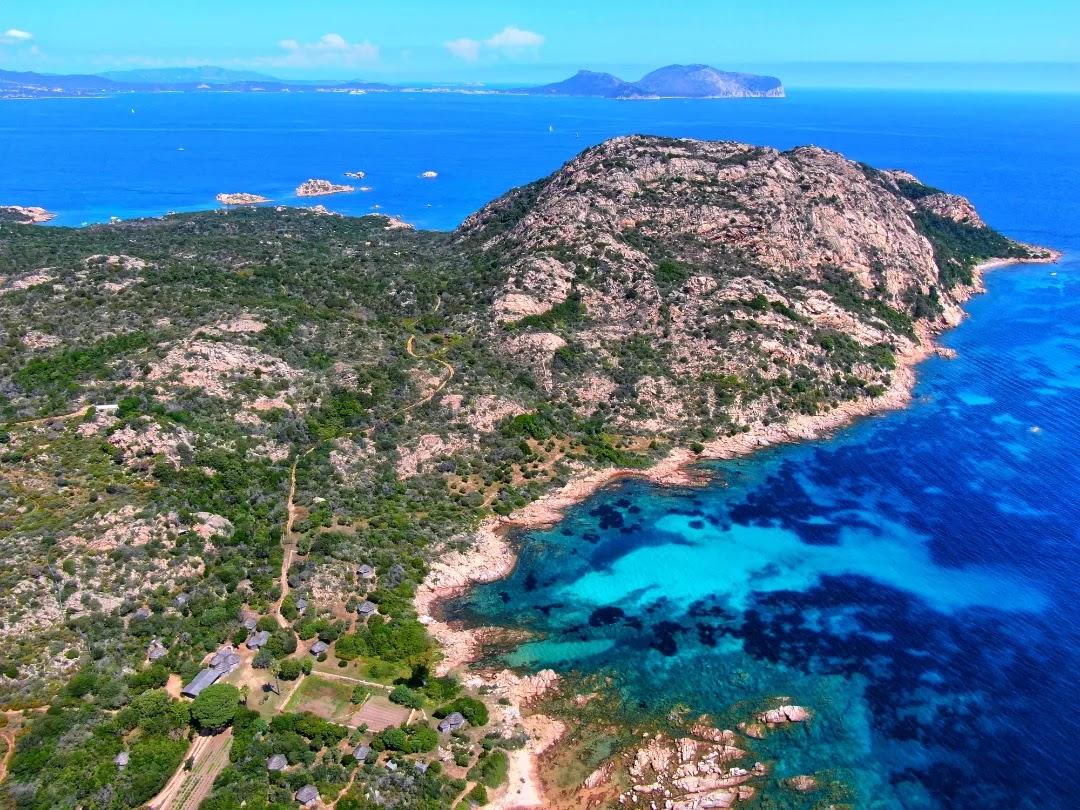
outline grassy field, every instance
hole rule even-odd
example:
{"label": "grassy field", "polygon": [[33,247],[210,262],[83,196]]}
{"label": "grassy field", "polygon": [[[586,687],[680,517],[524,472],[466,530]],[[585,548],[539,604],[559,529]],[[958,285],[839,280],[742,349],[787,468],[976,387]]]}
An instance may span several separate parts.
{"label": "grassy field", "polygon": [[286,712],[308,711],[334,722],[351,724],[351,717],[359,708],[350,702],[354,684],[343,681],[336,681],[312,675],[305,677],[303,681],[293,693],[284,708]]}
{"label": "grassy field", "polygon": [[321,662],[315,662],[314,667],[315,672],[324,672],[331,675],[340,675],[383,684],[389,688],[393,687],[394,683],[410,675],[410,669],[405,666],[361,657],[347,663],[345,667],[338,666],[338,659],[331,656],[328,660]]}
{"label": "grassy field", "polygon": [[356,682],[321,677],[316,674],[305,678],[289,698],[282,710],[288,712],[308,711],[330,721],[354,727],[366,724],[372,731],[398,725],[408,719],[410,712],[407,708],[391,703],[385,694],[379,693],[376,687],[371,696],[361,705],[352,704],[350,700]]}

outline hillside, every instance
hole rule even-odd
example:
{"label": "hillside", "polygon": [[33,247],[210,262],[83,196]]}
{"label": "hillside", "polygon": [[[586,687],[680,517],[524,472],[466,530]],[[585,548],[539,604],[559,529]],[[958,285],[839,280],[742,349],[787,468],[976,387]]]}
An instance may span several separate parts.
{"label": "hillside", "polygon": [[[0,448],[0,547],[0,699],[11,708],[55,702],[13,758],[6,790],[26,807],[135,807],[159,789],[183,753],[161,742],[160,768],[137,784],[109,764],[124,729],[169,736],[188,722],[183,712],[143,723],[132,703],[176,675],[186,683],[224,640],[246,638],[237,621],[250,610],[274,638],[252,679],[297,666],[315,635],[333,645],[342,672],[406,682],[423,694],[398,697],[434,710],[453,689],[426,674],[438,657],[414,611],[412,596],[434,560],[447,549],[468,549],[470,534],[485,516],[510,513],[590,469],[646,466],[668,453],[862,403],[869,409],[937,331],[957,321],[982,259],[1034,255],[985,225],[966,200],[923,185],[904,172],[879,171],[812,146],[783,152],[754,146],[635,136],[615,139],[587,150],[552,175],[494,200],[450,234],[414,231],[384,217],[349,218],[300,208],[217,211],[70,230],[0,222]],[[266,772],[265,759],[292,729],[261,730],[248,720],[235,731],[243,741],[231,782],[216,789],[221,808],[254,794],[285,803],[286,788]],[[365,774],[401,806],[450,807],[466,784],[437,771],[405,780],[380,766]],[[311,776],[322,785],[345,785],[337,760]],[[487,761],[475,740],[460,743],[462,762]],[[168,652],[152,667],[143,659],[154,637]],[[357,623],[355,607],[368,602],[379,616]],[[357,565],[378,571],[374,585]]]}
{"label": "hillside", "polygon": [[562,81],[533,88],[528,88],[524,92],[535,95],[571,95],[575,96],[626,97],[635,95],[634,85],[609,73],[581,70],[573,76]]}

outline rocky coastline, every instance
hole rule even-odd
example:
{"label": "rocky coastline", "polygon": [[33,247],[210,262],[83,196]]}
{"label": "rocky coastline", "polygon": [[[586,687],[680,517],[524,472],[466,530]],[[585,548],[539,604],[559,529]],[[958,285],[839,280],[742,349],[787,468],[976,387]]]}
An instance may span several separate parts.
{"label": "rocky coastline", "polygon": [[37,224],[51,221],[56,215],[44,208],[35,206],[13,206],[0,206],[0,222],[8,221],[20,224]]}
{"label": "rocky coastline", "polygon": [[[700,453],[679,447],[645,470],[615,468],[591,471],[573,478],[569,483],[505,517],[489,517],[475,530],[469,551],[454,550],[439,557],[415,595],[416,612],[443,651],[439,674],[459,669],[478,659],[484,642],[504,633],[491,628],[455,626],[441,617],[440,605],[478,585],[502,579],[512,572],[518,557],[510,536],[513,532],[550,527],[561,520],[567,510],[617,480],[631,476],[664,486],[691,486],[704,484],[709,476],[693,466],[704,461],[732,459],[775,445],[821,438],[862,418],[901,409],[911,401],[918,364],[934,354],[952,358],[956,353],[935,344],[938,335],[959,323],[965,313],[957,307],[941,328],[925,328],[896,357],[897,366],[888,388],[881,395],[845,402],[827,413],[797,416],[782,424],[755,424],[746,432],[708,442]],[[523,786],[522,792],[535,801],[516,800],[494,806],[519,809],[546,806],[538,756],[558,741],[546,739],[543,747],[524,748],[526,755],[513,762],[510,784]],[[973,267],[973,283],[958,296],[962,302],[985,290],[982,276],[990,270],[1016,264],[1047,264],[1057,262],[1061,255],[1058,251],[1032,247],[1033,257],[991,259]],[[492,685],[513,673],[480,673],[472,680]],[[528,702],[512,696],[510,709],[520,717]],[[544,671],[548,689],[555,685],[557,675]],[[796,707],[799,721],[806,718],[801,707]],[[773,720],[763,715],[760,721],[773,726]]]}

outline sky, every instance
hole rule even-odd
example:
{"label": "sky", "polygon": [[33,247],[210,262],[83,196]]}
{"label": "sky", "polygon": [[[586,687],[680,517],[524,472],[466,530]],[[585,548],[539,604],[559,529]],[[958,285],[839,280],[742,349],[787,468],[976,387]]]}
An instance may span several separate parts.
{"label": "sky", "polygon": [[209,64],[263,72],[286,78],[359,78],[385,81],[506,83],[555,81],[581,68],[610,71],[630,80],[664,64],[704,62],[723,69],[745,69],[779,75],[790,86],[946,86],[1018,89],[1027,84],[1080,91],[1080,2],[1076,0],[769,0],[530,0],[420,1],[318,0],[185,0],[179,3],[109,0],[0,0],[0,69],[63,73]]}

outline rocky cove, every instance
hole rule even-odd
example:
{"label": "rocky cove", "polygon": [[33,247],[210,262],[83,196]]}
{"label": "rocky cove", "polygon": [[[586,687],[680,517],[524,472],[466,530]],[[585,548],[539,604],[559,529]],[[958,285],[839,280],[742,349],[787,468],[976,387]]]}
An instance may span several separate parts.
{"label": "rocky cove", "polygon": [[[442,554],[416,593],[416,610],[442,649],[441,672],[460,671],[483,658],[486,644],[500,649],[529,639],[529,632],[470,625],[445,620],[440,606],[448,600],[461,597],[477,585],[495,583],[512,573],[517,560],[514,536],[530,530],[556,527],[568,510],[620,480],[634,477],[662,487],[701,487],[710,479],[701,462],[738,458],[780,444],[820,439],[861,419],[903,408],[911,401],[917,365],[932,355],[953,359],[956,351],[936,344],[937,334],[961,320],[957,309],[944,326],[920,330],[917,341],[897,357],[898,365],[888,388],[878,396],[845,403],[824,414],[795,417],[782,424],[752,426],[749,431],[709,442],[696,451],[676,449],[648,469],[611,469],[577,475],[566,486],[505,517],[486,520],[472,536],[467,550]],[[547,668],[538,674],[545,689],[513,694],[512,711],[546,731],[532,736],[511,769],[510,788],[496,805],[503,808],[554,807],[658,807],[675,810],[733,806],[756,797],[769,766],[759,760],[747,765],[735,731],[715,727],[706,714],[691,722],[680,719],[688,736],[646,732],[640,743],[607,760],[559,798],[544,793],[544,783],[560,780],[550,769],[573,768],[552,753],[574,720],[573,711],[555,719],[532,709],[552,689],[561,689],[556,673]],[[812,720],[812,712],[800,706],[781,705],[759,712],[737,726],[743,740],[762,740],[770,730]],[[975,265],[972,284],[958,301],[985,290],[982,275],[995,269],[1021,263],[1047,264],[1059,261],[1061,253],[1034,247],[1031,259],[993,258]],[[784,790],[799,795],[819,791],[818,777],[799,773],[779,780]],[[481,670],[473,674],[474,683],[496,684],[519,679],[508,671]],[[571,708],[581,709],[590,699],[589,695],[573,695]],[[964,220],[978,215],[961,199],[959,211]],[[786,697],[773,697],[772,702],[782,704]]]}

